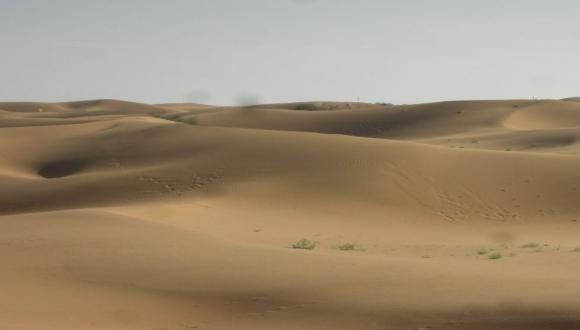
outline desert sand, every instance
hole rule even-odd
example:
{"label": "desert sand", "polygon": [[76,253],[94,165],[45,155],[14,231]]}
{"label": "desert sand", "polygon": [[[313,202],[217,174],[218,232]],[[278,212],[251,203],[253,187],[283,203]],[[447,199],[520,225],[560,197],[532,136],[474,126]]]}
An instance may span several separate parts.
{"label": "desert sand", "polygon": [[[324,102],[276,104],[242,107],[222,107],[198,104],[143,104],[112,100],[53,103],[0,103],[0,330],[72,329],[489,329],[580,329],[580,97],[561,100],[460,101],[407,105]],[[291,246],[304,238],[315,244],[314,249],[298,249]]]}

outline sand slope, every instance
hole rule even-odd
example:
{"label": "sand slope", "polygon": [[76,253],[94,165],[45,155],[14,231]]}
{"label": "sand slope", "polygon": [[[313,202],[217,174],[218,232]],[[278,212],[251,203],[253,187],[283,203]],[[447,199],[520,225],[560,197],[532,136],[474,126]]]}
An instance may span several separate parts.
{"label": "sand slope", "polygon": [[[5,265],[0,275],[0,327],[11,329],[429,329],[580,329],[580,252],[570,252],[580,246],[580,167],[579,163],[580,105],[572,100],[461,101],[399,106],[356,103],[316,102],[240,107],[216,107],[194,104],[149,105],[111,100],[54,103],[0,103],[0,254]],[[290,245],[303,237],[319,243],[314,250],[290,249]],[[344,243],[355,243],[355,251],[342,251],[336,247]],[[538,242],[537,247],[521,248],[528,242]],[[495,252],[501,254],[497,260],[487,258]]]}

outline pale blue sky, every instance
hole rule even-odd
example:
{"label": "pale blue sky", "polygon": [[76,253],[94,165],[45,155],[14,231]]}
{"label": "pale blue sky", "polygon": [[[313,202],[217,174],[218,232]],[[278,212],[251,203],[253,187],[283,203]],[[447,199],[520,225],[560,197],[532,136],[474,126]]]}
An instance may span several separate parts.
{"label": "pale blue sky", "polygon": [[195,101],[216,104],[233,104],[244,100],[264,103],[307,100],[357,100],[375,102],[411,103],[458,99],[521,98],[557,98],[580,95],[580,1],[576,0],[291,0],[75,0],[0,0],[0,101],[30,100],[53,101],[104,98],[115,98],[149,103]]}

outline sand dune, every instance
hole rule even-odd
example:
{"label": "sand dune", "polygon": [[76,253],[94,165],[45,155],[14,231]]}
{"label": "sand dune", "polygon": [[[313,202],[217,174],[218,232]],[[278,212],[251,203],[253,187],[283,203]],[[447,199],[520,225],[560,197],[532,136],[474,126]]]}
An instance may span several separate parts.
{"label": "sand dune", "polygon": [[575,102],[580,102],[580,97],[571,97],[569,98],[565,98],[561,100]]}
{"label": "sand dune", "polygon": [[[580,186],[580,106],[575,99],[543,100],[461,101],[411,105],[315,102],[226,107],[186,104],[149,105],[115,100],[100,100],[60,103],[0,103],[0,253],[5,264],[0,276],[0,329],[549,329],[580,329],[580,252],[580,202],[577,197]],[[291,249],[290,245],[303,238],[318,242],[314,250]],[[354,243],[352,252],[337,248],[343,243]]]}

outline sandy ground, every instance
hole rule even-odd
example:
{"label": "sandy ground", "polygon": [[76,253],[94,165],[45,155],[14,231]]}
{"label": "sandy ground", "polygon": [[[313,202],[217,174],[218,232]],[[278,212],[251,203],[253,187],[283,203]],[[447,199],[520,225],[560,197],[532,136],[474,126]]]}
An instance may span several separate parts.
{"label": "sandy ground", "polygon": [[[357,103],[316,102],[236,107],[215,107],[197,104],[149,105],[111,100],[58,103],[0,103],[0,330],[132,329],[163,330],[196,329],[580,329],[580,98],[561,100],[460,101],[398,106]],[[296,249],[291,246],[303,238],[315,243],[315,249]]]}

